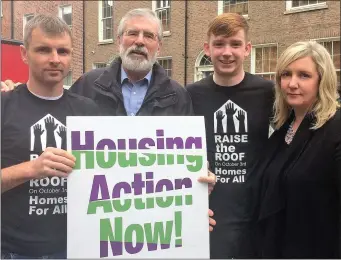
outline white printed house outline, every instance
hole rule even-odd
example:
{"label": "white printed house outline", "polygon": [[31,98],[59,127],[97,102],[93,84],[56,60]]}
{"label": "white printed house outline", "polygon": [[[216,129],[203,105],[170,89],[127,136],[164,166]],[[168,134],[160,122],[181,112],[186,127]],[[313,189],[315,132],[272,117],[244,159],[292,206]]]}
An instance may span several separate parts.
{"label": "white printed house outline", "polygon": [[31,141],[31,149],[29,150],[33,151],[34,147],[35,136],[34,135],[34,126],[39,123],[41,125],[41,129],[45,131],[43,133],[41,136],[42,148],[43,152],[46,148],[46,137],[45,120],[46,118],[51,117],[54,119],[54,123],[58,125],[56,129],[54,131],[54,135],[56,142],[57,148],[61,148],[62,142],[62,140],[60,136],[58,134],[60,125],[65,127],[65,125],[63,124],[50,114],[48,114],[35,123],[30,127]]}
{"label": "white printed house outline", "polygon": [[239,133],[239,121],[237,118],[238,113],[239,111],[243,111],[245,116],[245,131],[248,132],[248,121],[247,112],[235,103],[230,100],[229,100],[224,104],[219,108],[219,109],[214,112],[214,132],[217,133],[217,124],[216,115],[218,111],[222,111],[223,115],[225,115],[222,121],[224,132],[225,134],[226,132],[226,120],[225,106],[228,104],[232,104],[234,105],[234,109],[236,109],[236,111],[234,115],[233,116],[234,124],[236,129],[236,133]]}

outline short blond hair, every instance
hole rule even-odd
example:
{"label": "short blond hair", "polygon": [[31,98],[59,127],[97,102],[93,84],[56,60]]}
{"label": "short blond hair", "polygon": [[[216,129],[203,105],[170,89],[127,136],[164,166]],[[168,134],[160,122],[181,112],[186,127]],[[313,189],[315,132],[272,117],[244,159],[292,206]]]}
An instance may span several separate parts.
{"label": "short blond hair", "polygon": [[285,123],[289,116],[291,109],[287,103],[281,90],[281,75],[286,68],[293,62],[304,57],[311,57],[315,64],[319,75],[319,82],[317,100],[309,112],[313,113],[316,119],[311,129],[317,129],[321,127],[332,117],[333,117],[339,107],[339,104],[337,100],[339,97],[337,86],[337,77],[336,70],[329,52],[320,44],[314,41],[307,41],[303,42],[297,42],[288,47],[281,55],[278,60],[275,78],[276,78],[275,91],[274,114],[274,122],[277,129],[281,127]]}

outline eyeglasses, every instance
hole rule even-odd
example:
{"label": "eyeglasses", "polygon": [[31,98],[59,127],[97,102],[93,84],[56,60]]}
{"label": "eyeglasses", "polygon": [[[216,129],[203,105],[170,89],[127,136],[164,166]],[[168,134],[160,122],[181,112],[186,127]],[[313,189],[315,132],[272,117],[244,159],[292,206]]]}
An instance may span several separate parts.
{"label": "eyeglasses", "polygon": [[144,40],[147,42],[152,42],[156,40],[157,39],[157,35],[155,33],[147,31],[132,30],[128,30],[124,32],[124,34],[125,36],[135,40],[135,38],[136,40],[139,36],[141,32],[143,35]]}

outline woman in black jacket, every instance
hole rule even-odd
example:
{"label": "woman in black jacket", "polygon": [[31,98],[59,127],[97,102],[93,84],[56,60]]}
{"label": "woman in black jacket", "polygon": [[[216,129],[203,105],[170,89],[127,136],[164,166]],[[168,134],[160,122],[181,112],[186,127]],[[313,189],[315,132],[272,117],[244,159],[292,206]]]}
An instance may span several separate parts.
{"label": "woman in black jacket", "polygon": [[252,205],[256,206],[256,215],[258,230],[258,240],[259,257],[264,258],[340,258],[340,217],[341,137],[341,119],[338,101],[337,78],[333,62],[327,50],[321,45],[315,42],[299,42],[292,45],[282,53],[278,61],[276,72],[276,95],[274,107],[274,122],[277,129],[270,138],[264,155],[255,168],[254,179],[248,179],[257,201]]}

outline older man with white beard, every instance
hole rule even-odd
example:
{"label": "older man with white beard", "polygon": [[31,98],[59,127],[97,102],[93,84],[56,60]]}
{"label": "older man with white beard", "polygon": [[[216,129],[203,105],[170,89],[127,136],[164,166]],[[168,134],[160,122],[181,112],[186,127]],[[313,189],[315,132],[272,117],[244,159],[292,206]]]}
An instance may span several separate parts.
{"label": "older man with white beard", "polygon": [[113,61],[109,67],[105,68],[96,69],[86,73],[77,80],[70,89],[71,91],[93,99],[99,106],[103,115],[132,116],[161,116],[192,115],[193,113],[191,100],[189,95],[185,89],[179,84],[167,76],[165,71],[156,61],[158,53],[162,44],[162,27],[161,22],[154,12],[149,9],[134,9],[125,14],[118,25],[117,35],[120,56]]}
{"label": "older man with white beard", "polygon": [[[125,14],[119,23],[117,36],[118,38],[120,57],[114,60],[109,67],[92,70],[79,78],[71,87],[71,91],[93,99],[97,103],[101,110],[101,115],[122,116],[162,116],[193,115],[192,104],[191,99],[187,91],[179,84],[167,76],[165,71],[156,61],[158,53],[162,44],[162,29],[161,22],[154,12],[149,9],[134,9]],[[215,183],[215,175],[208,170],[208,176],[201,177],[197,180],[209,184],[209,193],[211,192]],[[212,231],[215,224],[214,220],[209,218],[209,230]],[[209,209],[208,215],[213,217],[213,212]]]}

